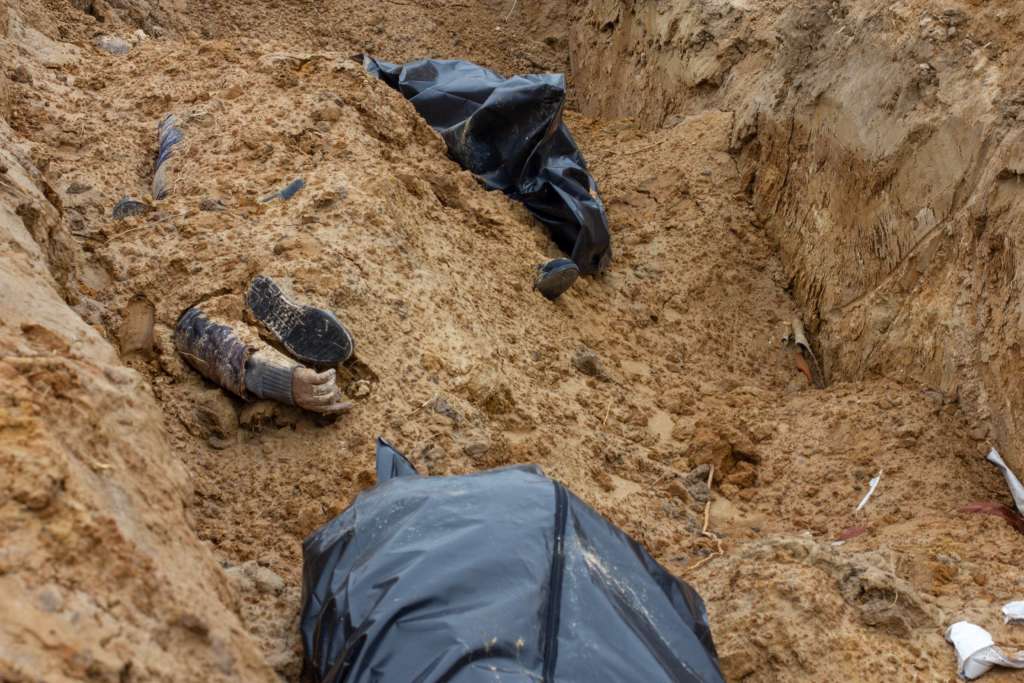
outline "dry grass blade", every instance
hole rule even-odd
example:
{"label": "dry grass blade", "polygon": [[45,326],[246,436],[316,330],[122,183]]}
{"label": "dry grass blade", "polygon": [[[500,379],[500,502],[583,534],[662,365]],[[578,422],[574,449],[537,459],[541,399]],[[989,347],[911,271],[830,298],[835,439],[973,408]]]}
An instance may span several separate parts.
{"label": "dry grass blade", "polygon": [[716,550],[706,557],[685,569],[683,573],[695,570],[716,557],[724,554],[722,546],[721,539],[713,532],[709,531],[710,513],[710,508],[711,502],[710,493],[714,472],[714,465],[710,465],[707,483],[709,494],[709,498],[705,505],[703,524],[701,535],[713,539],[716,544]]}

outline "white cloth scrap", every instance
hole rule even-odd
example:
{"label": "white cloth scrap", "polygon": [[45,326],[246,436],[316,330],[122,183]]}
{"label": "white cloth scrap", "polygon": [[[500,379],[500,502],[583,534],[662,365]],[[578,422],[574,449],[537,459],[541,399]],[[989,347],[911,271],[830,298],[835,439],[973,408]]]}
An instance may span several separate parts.
{"label": "white cloth scrap", "polygon": [[1005,623],[1024,623],[1024,601],[1015,601],[1008,603],[1001,609],[1004,617]]}
{"label": "white cloth scrap", "polygon": [[966,680],[977,679],[995,666],[1024,669],[1024,651],[1008,656],[995,644],[990,634],[980,626],[964,621],[951,624],[946,633],[946,639],[955,646],[958,663],[958,674]]}
{"label": "white cloth scrap", "polygon": [[1004,462],[997,450],[993,448],[988,454],[986,459],[1001,469],[1005,478],[1018,511],[1024,515],[1024,486],[1021,482]]}

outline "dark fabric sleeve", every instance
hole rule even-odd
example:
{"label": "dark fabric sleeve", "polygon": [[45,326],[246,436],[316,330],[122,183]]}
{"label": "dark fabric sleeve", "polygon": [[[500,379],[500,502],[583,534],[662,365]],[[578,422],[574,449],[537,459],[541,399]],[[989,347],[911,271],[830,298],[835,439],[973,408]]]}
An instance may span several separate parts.
{"label": "dark fabric sleeve", "polygon": [[198,305],[189,309],[180,317],[175,332],[175,347],[188,363],[205,377],[227,390],[247,400],[252,397],[246,392],[245,377],[245,366],[252,349],[242,341],[231,327],[211,321]]}

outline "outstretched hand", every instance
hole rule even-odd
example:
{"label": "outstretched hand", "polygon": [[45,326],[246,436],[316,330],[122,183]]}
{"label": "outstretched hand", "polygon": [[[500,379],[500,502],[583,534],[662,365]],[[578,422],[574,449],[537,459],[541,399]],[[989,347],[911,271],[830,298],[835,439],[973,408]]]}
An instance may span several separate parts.
{"label": "outstretched hand", "polygon": [[321,372],[305,367],[299,367],[294,370],[292,378],[293,387],[293,394],[296,405],[306,410],[323,414],[331,414],[345,412],[351,410],[352,404],[343,400],[341,389],[335,384],[336,372],[332,369]]}

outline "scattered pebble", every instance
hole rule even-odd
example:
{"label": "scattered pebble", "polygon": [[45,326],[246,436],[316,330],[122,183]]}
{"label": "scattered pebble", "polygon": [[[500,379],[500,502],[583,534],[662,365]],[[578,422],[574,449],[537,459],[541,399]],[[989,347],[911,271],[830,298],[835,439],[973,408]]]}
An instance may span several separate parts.
{"label": "scattered pebble", "polygon": [[368,397],[372,390],[370,382],[366,380],[358,380],[351,383],[346,390],[347,395],[353,398],[360,399]]}
{"label": "scattered pebble", "polygon": [[10,76],[10,79],[15,82],[29,84],[33,82],[32,76],[24,65],[18,65],[13,71]]}
{"label": "scattered pebble", "polygon": [[478,440],[467,443],[463,448],[463,450],[466,455],[472,458],[478,458],[487,452],[490,448],[490,444],[484,440]]}
{"label": "scattered pebble", "polygon": [[226,206],[220,199],[214,198],[204,198],[200,203],[200,210],[210,212],[217,212],[226,210]]}
{"label": "scattered pebble", "polygon": [[259,565],[257,561],[251,560],[241,564],[225,568],[225,573],[241,592],[249,592],[255,589],[262,593],[277,594],[283,591],[285,587],[285,583],[283,579],[269,568]]}
{"label": "scattered pebble", "polygon": [[64,606],[64,600],[59,587],[54,584],[49,584],[41,588],[37,596],[37,605],[44,611],[52,613],[60,612]]}
{"label": "scattered pebble", "polygon": [[575,353],[572,359],[572,364],[577,370],[586,375],[599,378],[606,377],[602,362],[594,351],[585,346],[581,346]]}
{"label": "scattered pebble", "polygon": [[138,215],[146,213],[152,210],[152,207],[145,203],[128,197],[124,197],[113,207],[112,216],[115,220],[121,220],[130,216]]}
{"label": "scattered pebble", "polygon": [[109,53],[118,55],[128,53],[131,48],[131,44],[127,41],[121,38],[113,36],[99,36],[93,41],[96,47]]}

